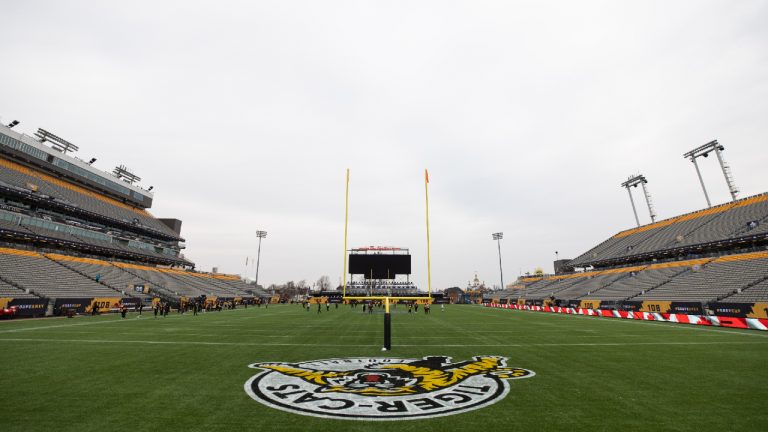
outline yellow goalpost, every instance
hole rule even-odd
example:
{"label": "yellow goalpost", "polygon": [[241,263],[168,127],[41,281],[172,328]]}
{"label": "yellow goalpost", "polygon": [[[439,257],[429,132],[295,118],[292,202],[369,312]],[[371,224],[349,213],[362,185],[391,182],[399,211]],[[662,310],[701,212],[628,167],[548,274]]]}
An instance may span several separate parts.
{"label": "yellow goalpost", "polygon": [[348,228],[349,218],[348,214],[349,208],[349,189],[350,171],[347,167],[346,174],[345,199],[344,247],[343,258],[343,283],[342,287],[343,295],[343,300],[378,300],[383,301],[385,307],[384,334],[384,346],[382,350],[391,350],[391,325],[390,302],[401,300],[424,300],[431,303],[431,258],[430,241],[429,218],[429,177],[428,170],[425,168],[425,203],[427,254],[427,270],[428,274],[427,285],[428,291],[426,296],[405,296],[401,297],[379,296],[346,296],[347,278]]}

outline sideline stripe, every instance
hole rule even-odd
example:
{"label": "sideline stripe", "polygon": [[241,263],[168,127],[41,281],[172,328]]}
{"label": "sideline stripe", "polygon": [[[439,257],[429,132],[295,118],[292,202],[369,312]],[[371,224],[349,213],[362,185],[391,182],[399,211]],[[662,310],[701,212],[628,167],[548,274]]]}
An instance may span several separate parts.
{"label": "sideline stripe", "polygon": [[[181,341],[157,341],[135,340],[104,340],[82,339],[54,339],[32,338],[0,338],[0,342],[28,342],[91,343],[136,344],[163,345],[239,346],[254,346],[258,347],[279,346],[306,346],[325,347],[329,346],[344,347],[361,347],[360,345],[346,344],[324,344],[288,343],[257,343],[223,342]],[[519,344],[399,344],[395,346],[406,347],[566,347],[571,346],[576,347],[583,346],[594,347],[605,346],[609,347],[622,346],[635,346],[698,345],[768,345],[768,343],[742,342],[732,341],[734,342],[628,342],[606,343],[541,343]]]}
{"label": "sideline stripe", "polygon": [[509,311],[513,311],[526,313],[539,314],[545,317],[555,316],[565,318],[575,317],[585,319],[591,319],[597,322],[604,322],[611,323],[618,322],[650,325],[662,329],[677,329],[682,330],[705,331],[747,336],[753,336],[767,338],[768,334],[766,334],[749,329],[743,329],[678,323],[666,321],[635,320],[635,319],[616,318],[570,314],[553,313],[512,309],[490,308],[496,310]]}

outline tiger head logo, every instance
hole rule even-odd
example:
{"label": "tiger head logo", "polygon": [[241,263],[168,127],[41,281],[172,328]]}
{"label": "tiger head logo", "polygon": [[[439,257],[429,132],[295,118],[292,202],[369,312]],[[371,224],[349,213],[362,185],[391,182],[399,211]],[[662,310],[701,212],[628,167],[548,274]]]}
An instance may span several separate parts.
{"label": "tiger head logo", "polygon": [[255,363],[249,366],[262,371],[245,382],[244,390],[255,400],[269,407],[297,414],[336,419],[380,421],[439,417],[478,409],[502,400],[510,390],[509,381],[535,376],[533,371],[507,365],[507,358],[493,355],[474,356],[471,360],[455,362],[449,357],[432,355],[421,358],[339,358],[298,362],[273,362]]}
{"label": "tiger head logo", "polygon": [[403,396],[428,393],[460,384],[471,377],[479,375],[491,375],[502,379],[523,378],[531,374],[529,370],[506,366],[506,358],[498,356],[476,356],[470,361],[452,363],[450,357],[442,356],[428,356],[423,359],[391,363],[373,361],[356,369],[341,371],[318,370],[295,363],[258,363],[251,366],[271,370],[287,376],[299,378],[307,382],[318,386],[317,393],[348,393],[371,396]]}

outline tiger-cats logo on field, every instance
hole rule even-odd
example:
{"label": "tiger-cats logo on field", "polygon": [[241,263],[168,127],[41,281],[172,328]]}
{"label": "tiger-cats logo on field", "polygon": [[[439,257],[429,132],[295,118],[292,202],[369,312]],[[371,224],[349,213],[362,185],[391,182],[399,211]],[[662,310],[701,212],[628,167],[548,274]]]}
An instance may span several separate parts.
{"label": "tiger-cats logo on field", "polygon": [[507,366],[507,358],[498,356],[474,356],[472,360],[452,363],[449,356],[428,356],[421,359],[382,358],[345,358],[318,360],[295,363],[255,363],[249,367],[264,370],[247,381],[244,389],[252,398],[270,407],[298,414],[329,418],[359,420],[401,420],[427,418],[456,414],[488,406],[504,398],[509,391],[508,380],[531,377],[536,374],[531,370]]}

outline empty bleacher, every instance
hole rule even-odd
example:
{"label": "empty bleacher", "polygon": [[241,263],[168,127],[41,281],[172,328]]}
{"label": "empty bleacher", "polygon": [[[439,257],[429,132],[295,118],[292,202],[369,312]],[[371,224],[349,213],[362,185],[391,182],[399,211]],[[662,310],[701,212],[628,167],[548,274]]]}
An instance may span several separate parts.
{"label": "empty bleacher", "polygon": [[768,253],[762,252],[758,253],[725,256],[711,261],[699,267],[693,267],[690,271],[673,278],[668,283],[632,298],[632,300],[709,301],[717,300],[746,287],[768,276]]}
{"label": "empty bleacher", "polygon": [[753,299],[748,301],[768,301],[768,289],[765,281],[768,277],[768,252],[747,253],[727,255],[716,258],[705,258],[612,269],[543,277],[520,279],[525,287],[508,294],[509,298],[523,298],[527,300],[543,300],[553,297],[558,300],[599,300],[603,301],[640,300],[690,301],[707,302],[725,298],[729,301]]}
{"label": "empty bleacher", "polygon": [[751,286],[738,293],[726,297],[720,300],[724,302],[743,303],[764,302],[768,301],[768,278]]}
{"label": "empty bleacher", "polygon": [[[66,204],[86,210],[117,220],[130,223],[136,221],[144,226],[164,234],[177,237],[175,233],[145,210],[132,207],[114,199],[96,193],[77,185],[66,182],[44,173],[39,172],[23,166],[15,162],[0,158],[0,178],[7,184],[28,190],[33,193],[46,195],[57,199]],[[32,192],[27,185],[34,185],[38,192]]]}
{"label": "empty bleacher", "polygon": [[20,289],[0,280],[0,298],[35,298],[36,296],[32,294],[26,293],[26,291]]}
{"label": "empty bleacher", "polygon": [[583,295],[578,299],[611,300],[624,300],[637,295],[645,291],[650,290],[668,282],[669,280],[682,273],[688,271],[688,266],[666,266],[660,265],[656,267],[648,266],[634,270],[628,271],[623,277],[604,287],[591,293]]}
{"label": "empty bleacher", "polygon": [[768,233],[768,194],[761,194],[729,203],[672,218],[620,232],[570,262],[569,266],[580,267],[587,267],[595,263],[608,262],[640,255],[645,255],[710,243],[725,241]]}
{"label": "empty bleacher", "polygon": [[[153,294],[193,297],[202,295],[228,298],[237,297],[268,297],[264,291],[248,285],[235,276],[209,274],[183,270],[162,268],[52,253],[43,254],[32,251],[4,248],[0,249],[0,297],[35,297],[55,298],[72,297],[138,297],[146,299]],[[140,293],[133,290],[134,285],[144,285],[150,288],[150,294]],[[3,279],[22,288],[18,288],[1,281]],[[29,290],[34,294],[27,294],[24,290]]]}
{"label": "empty bleacher", "polygon": [[39,296],[50,298],[73,297],[112,297],[119,296],[118,292],[67,268],[35,252],[0,248],[0,275],[5,279]]}
{"label": "empty bleacher", "polygon": [[118,291],[123,291],[129,295],[146,298],[148,295],[134,291],[133,286],[137,284],[143,285],[145,282],[139,278],[113,265],[106,261],[88,258],[73,257],[59,254],[46,254],[47,257],[65,266],[83,274],[92,279],[97,279],[111,288]]}

